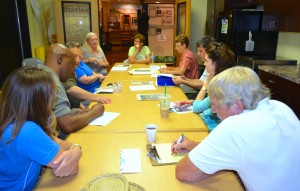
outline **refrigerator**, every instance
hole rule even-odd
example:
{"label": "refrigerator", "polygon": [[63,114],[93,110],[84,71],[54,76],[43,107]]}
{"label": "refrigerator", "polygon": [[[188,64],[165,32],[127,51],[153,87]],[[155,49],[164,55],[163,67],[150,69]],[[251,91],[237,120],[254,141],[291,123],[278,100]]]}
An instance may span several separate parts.
{"label": "refrigerator", "polygon": [[[234,51],[236,55],[246,55],[253,58],[258,59],[275,59],[276,55],[278,36],[278,32],[268,31],[261,31],[262,25],[263,10],[249,9],[243,10],[232,10],[228,11],[220,12],[218,19],[217,26],[217,40],[227,45]],[[246,41],[249,40],[249,30],[252,34],[252,39],[254,42],[254,47],[253,51],[246,51]]]}

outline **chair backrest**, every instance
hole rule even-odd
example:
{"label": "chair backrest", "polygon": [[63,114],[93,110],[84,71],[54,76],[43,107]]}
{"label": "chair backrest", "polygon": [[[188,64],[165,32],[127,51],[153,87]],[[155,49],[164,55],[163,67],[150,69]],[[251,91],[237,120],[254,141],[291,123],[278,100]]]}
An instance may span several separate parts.
{"label": "chair backrest", "polygon": [[166,63],[166,65],[170,65],[175,66],[176,64],[176,56],[155,56],[154,61],[156,63]]}
{"label": "chair backrest", "polygon": [[37,58],[25,58],[24,60],[23,58],[22,65],[23,66],[34,66],[39,64],[43,64],[45,63],[41,60]]}

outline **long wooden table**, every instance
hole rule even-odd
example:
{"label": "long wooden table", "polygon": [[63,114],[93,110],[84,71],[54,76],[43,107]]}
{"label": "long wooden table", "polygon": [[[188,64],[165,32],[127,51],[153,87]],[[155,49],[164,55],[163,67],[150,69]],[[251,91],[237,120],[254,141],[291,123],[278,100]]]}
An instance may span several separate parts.
{"label": "long wooden table", "polygon": [[[238,178],[232,171],[223,171],[212,176],[202,181],[193,183],[189,183],[178,181],[175,177],[175,165],[156,166],[152,166],[150,160],[146,155],[147,151],[146,147],[147,141],[144,126],[150,123],[154,123],[159,126],[157,136],[157,143],[168,143],[178,138],[181,133],[194,140],[202,140],[209,134],[208,129],[200,117],[196,114],[191,113],[187,114],[181,114],[171,113],[169,118],[161,118],[159,112],[158,101],[137,101],[136,96],[137,93],[163,93],[163,87],[156,87],[156,90],[151,91],[133,92],[129,89],[131,82],[138,81],[156,81],[148,75],[141,75],[133,76],[128,74],[128,72],[111,72],[102,84],[103,87],[112,82],[121,82],[123,87],[121,93],[107,94],[104,95],[112,98],[112,104],[105,105],[105,110],[108,111],[121,113],[118,117],[105,127],[97,126],[88,126],[79,131],[68,136],[67,140],[73,143],[77,143],[81,145],[83,154],[79,163],[80,169],[78,174],[70,177],[60,178],[54,176],[51,169],[47,169],[40,179],[36,186],[35,190],[40,191],[47,190],[65,191],[72,190],[80,190],[90,180],[100,175],[108,173],[120,173],[120,152],[122,148],[139,148],[141,152],[142,172],[135,174],[124,174],[128,181],[136,183],[142,186],[148,191],[183,191],[206,190],[243,190],[243,187]],[[171,101],[178,101],[187,99],[184,93],[177,87],[168,87],[167,93],[172,95]],[[133,67],[148,67],[145,65],[137,65]]]}
{"label": "long wooden table", "polygon": [[[104,87],[109,83],[117,82],[121,82],[122,86],[122,91],[118,93],[108,94],[101,94],[104,96],[110,97],[113,103],[105,105],[105,111],[116,112],[121,114],[105,127],[99,126],[88,126],[77,132],[81,133],[86,132],[95,132],[99,131],[110,132],[112,131],[117,132],[139,132],[144,131],[144,127],[146,124],[153,123],[157,124],[159,127],[158,131],[200,131],[207,132],[209,131],[206,125],[198,114],[190,113],[184,114],[170,113],[169,118],[160,118],[160,111],[158,105],[159,101],[138,101],[136,95],[137,94],[160,93],[164,94],[164,87],[160,87],[155,85],[155,78],[152,78],[151,75],[131,75],[127,72],[114,71],[110,71],[107,79],[105,79],[101,86]],[[131,91],[128,86],[134,86],[133,82],[139,82],[142,81],[153,81],[157,90],[135,91]],[[167,93],[171,95],[171,101],[177,101],[188,100],[180,87],[167,87]],[[141,67],[148,67],[150,65],[138,64],[132,66],[132,68]]]}
{"label": "long wooden table", "polygon": [[[238,190],[244,190],[239,180],[233,172],[229,171],[224,171],[214,175],[211,177],[202,181],[191,183],[181,182],[175,178],[175,165],[156,166],[152,166],[149,158],[146,156],[147,152],[146,146],[147,142],[146,133],[108,133],[98,132],[91,134],[73,134],[68,137],[68,141],[75,143],[79,143],[82,147],[83,154],[79,164],[80,168],[79,173],[74,176],[62,178],[58,178],[53,175],[52,170],[48,169],[41,177],[37,185],[35,190],[40,191],[46,190],[48,191],[53,190],[58,191],[79,190],[84,187],[87,182],[95,177],[99,176],[106,173],[119,173],[120,163],[120,152],[122,148],[139,148],[141,152],[142,172],[135,174],[124,174],[128,181],[136,183],[142,186],[148,191],[171,191],[218,190],[229,190],[233,191]],[[158,132],[157,137],[157,143],[167,143],[172,141],[180,136],[180,132]],[[185,136],[195,140],[203,140],[208,134],[208,132],[186,132]]]}

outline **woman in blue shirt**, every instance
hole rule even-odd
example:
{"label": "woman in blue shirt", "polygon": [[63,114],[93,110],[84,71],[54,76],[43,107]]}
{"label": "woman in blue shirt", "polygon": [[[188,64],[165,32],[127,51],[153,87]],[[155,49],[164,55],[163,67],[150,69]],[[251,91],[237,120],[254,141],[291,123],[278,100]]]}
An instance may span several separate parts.
{"label": "woman in blue shirt", "polygon": [[78,163],[81,156],[81,151],[79,146],[61,140],[56,137],[57,132],[55,130],[56,124],[56,120],[52,112],[52,108],[56,95],[56,86],[51,74],[44,70],[31,66],[26,66],[18,69],[11,74],[4,83],[0,96],[0,156],[1,160],[0,165],[0,190],[32,190],[34,187],[40,175],[42,166],[47,166],[51,168],[56,176],[62,177],[76,174],[78,171]]}

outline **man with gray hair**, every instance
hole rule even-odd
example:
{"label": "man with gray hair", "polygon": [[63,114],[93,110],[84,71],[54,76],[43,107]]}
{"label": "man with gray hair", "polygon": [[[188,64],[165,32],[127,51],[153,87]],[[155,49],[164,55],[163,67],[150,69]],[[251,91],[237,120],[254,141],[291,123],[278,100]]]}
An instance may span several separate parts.
{"label": "man with gray hair", "polygon": [[269,89],[264,86],[255,72],[249,68],[243,67],[235,67],[226,70],[215,76],[210,82],[207,90],[212,102],[212,109],[222,121],[208,137],[200,143],[192,141],[185,137],[182,143],[176,145],[173,143],[172,147],[178,152],[187,151],[191,151],[188,156],[181,160],[176,167],[176,177],[181,180],[190,181],[196,181],[204,179],[217,172],[223,170],[232,170],[237,172],[245,186],[246,190],[299,190],[300,186],[299,178],[300,176],[300,122],[294,113],[288,106],[281,102],[270,99],[270,94]]}

